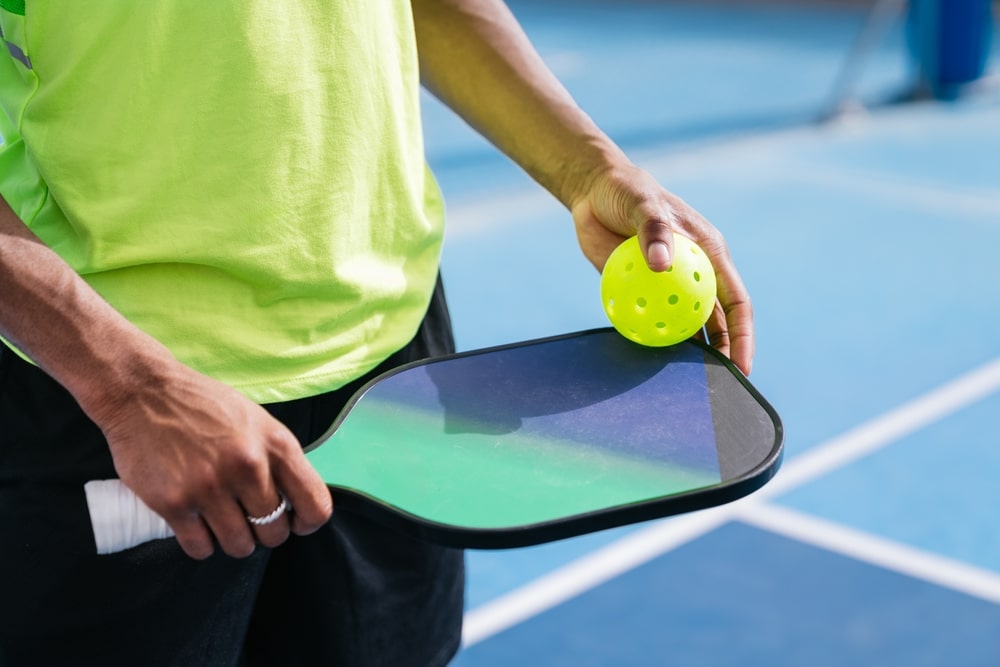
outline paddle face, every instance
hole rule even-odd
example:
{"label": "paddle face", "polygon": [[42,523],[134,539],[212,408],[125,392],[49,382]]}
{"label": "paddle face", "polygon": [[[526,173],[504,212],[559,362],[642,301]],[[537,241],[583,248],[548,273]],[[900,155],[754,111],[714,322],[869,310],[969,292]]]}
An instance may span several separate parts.
{"label": "paddle face", "polygon": [[487,548],[522,546],[715,505],[746,495],[770,479],[780,462],[782,431],[776,413],[729,363],[711,349],[691,342],[667,348],[642,348],[609,328],[414,363],[383,375],[361,390],[324,438],[309,448],[309,459],[334,491],[335,503],[366,512],[417,537],[453,546]]}

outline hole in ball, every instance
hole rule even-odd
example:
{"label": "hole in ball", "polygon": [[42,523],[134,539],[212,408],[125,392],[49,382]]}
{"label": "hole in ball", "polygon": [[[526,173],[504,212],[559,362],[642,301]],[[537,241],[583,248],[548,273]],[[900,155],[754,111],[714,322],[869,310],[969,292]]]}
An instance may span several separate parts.
{"label": "hole in ball", "polygon": [[678,295],[674,294],[673,294],[669,296],[667,300],[670,305],[675,305],[678,303],[679,299]]}
{"label": "hole in ball", "polygon": [[696,271],[696,272],[693,273],[693,277],[696,282],[700,282],[700,273]]}
{"label": "hole in ball", "polygon": [[629,262],[625,265],[624,269],[625,271],[629,271],[633,270],[634,266],[634,262]]}
{"label": "hole in ball", "polygon": [[640,297],[636,299],[636,306],[641,309],[646,307],[647,303],[646,299],[642,297]]}

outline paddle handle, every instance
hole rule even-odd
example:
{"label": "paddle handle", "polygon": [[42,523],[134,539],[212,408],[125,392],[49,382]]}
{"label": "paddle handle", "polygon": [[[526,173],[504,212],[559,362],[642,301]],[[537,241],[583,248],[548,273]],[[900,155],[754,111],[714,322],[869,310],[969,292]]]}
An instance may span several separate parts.
{"label": "paddle handle", "polygon": [[97,552],[99,554],[111,554],[131,548],[153,540],[170,538],[175,535],[165,520],[151,509],[119,479],[89,481],[84,486]]}

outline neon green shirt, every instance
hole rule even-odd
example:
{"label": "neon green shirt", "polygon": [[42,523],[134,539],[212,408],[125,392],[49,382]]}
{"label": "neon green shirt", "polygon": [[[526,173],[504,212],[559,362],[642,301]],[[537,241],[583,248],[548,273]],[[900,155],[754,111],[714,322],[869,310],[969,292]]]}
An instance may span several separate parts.
{"label": "neon green shirt", "polygon": [[303,0],[293,3],[253,0],[90,1],[0,0],[0,24],[9,54],[0,53],[0,192],[25,223],[128,319],[167,345],[182,362],[228,383],[260,402],[292,399],[335,388],[369,370],[411,339],[424,313],[437,274],[443,223],[441,198],[424,161],[420,123],[418,67],[409,1],[391,0]]}

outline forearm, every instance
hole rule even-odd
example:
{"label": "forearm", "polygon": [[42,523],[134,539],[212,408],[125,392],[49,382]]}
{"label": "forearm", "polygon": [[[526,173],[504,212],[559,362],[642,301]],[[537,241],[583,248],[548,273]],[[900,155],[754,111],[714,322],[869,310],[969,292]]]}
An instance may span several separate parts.
{"label": "forearm", "polygon": [[423,83],[433,93],[519,165],[570,209],[597,173],[628,162],[625,156],[579,107],[543,62],[505,5],[497,0],[412,0]]}
{"label": "forearm", "polygon": [[71,267],[36,237],[0,197],[0,334],[17,346],[72,393],[85,411],[96,421],[113,409],[114,403],[128,395],[130,386],[151,381],[158,366],[169,364],[172,358],[165,348],[128,322],[81,279]]}
{"label": "forearm", "polygon": [[[0,331],[73,394],[83,410],[103,429],[120,478],[167,520],[186,552],[199,559],[212,553],[216,540],[230,556],[245,556],[253,551],[255,538],[269,547],[282,543],[291,529],[303,535],[314,531],[328,519],[332,510],[330,495],[320,477],[309,465],[295,437],[264,410],[228,386],[196,372],[176,361],[166,348],[126,320],[82,280],[75,271],[31,233],[0,198]],[[295,515],[252,531],[246,521],[246,514],[268,514],[281,492],[295,507]]]}

